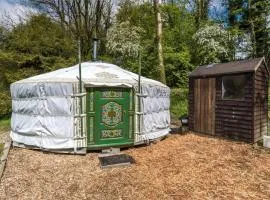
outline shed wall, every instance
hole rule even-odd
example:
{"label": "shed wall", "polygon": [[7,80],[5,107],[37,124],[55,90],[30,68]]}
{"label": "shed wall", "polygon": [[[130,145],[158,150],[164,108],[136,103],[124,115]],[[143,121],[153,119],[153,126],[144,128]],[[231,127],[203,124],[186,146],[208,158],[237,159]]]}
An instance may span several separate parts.
{"label": "shed wall", "polygon": [[268,104],[267,106],[268,98],[268,73],[266,68],[263,63],[258,69],[255,74],[255,89],[254,102],[255,102],[254,109],[254,142],[255,142],[261,139],[263,135],[267,135],[267,128],[268,108]]}
{"label": "shed wall", "polygon": [[216,119],[215,123],[216,127],[215,132],[217,136],[221,136],[230,138],[249,142],[253,142],[253,109],[254,111],[253,104],[253,93],[254,89],[253,80],[254,75],[251,73],[246,73],[249,77],[244,90],[244,100],[227,100],[222,99],[222,76],[216,77]]}
{"label": "shed wall", "polygon": [[[247,83],[244,89],[244,100],[227,100],[222,99],[222,76],[216,76],[216,92],[215,115],[215,131],[215,135],[239,140],[249,142],[253,142],[254,140],[253,136],[254,130],[254,102],[253,104],[254,96],[254,73],[243,73],[249,76]],[[196,86],[194,85],[196,78],[190,78],[189,81],[189,129],[194,131],[195,116],[194,116],[196,104],[195,106],[194,88]]]}
{"label": "shed wall", "polygon": [[195,113],[194,106],[195,108],[194,103],[194,78],[189,78],[189,93],[188,97],[189,101],[188,102],[188,114],[189,112],[188,117],[189,117],[188,122],[189,130],[194,131],[194,111]]}

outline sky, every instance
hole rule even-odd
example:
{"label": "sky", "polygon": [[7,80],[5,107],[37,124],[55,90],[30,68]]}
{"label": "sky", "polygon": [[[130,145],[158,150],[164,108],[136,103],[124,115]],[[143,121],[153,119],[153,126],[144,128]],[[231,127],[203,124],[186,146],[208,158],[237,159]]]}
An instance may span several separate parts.
{"label": "sky", "polygon": [[210,16],[211,17],[217,20],[226,21],[227,19],[227,10],[226,6],[223,5],[222,0],[213,0],[210,4],[209,14]]}
{"label": "sky", "polygon": [[0,20],[1,22],[5,21],[9,16],[14,22],[14,23],[18,23],[20,21],[21,17],[25,17],[26,16],[28,12],[34,12],[34,10],[33,9],[22,4],[23,2],[23,0],[0,0]]}
{"label": "sky", "polygon": [[[33,12],[34,10],[22,4],[25,0],[0,0],[0,20],[3,19],[3,16],[8,15],[15,21],[13,22],[19,22],[20,18],[19,16],[24,17],[27,12],[31,11]],[[213,18],[218,19],[226,17],[226,9],[222,5],[221,1],[223,0],[214,0],[211,5],[210,10],[210,16]]]}

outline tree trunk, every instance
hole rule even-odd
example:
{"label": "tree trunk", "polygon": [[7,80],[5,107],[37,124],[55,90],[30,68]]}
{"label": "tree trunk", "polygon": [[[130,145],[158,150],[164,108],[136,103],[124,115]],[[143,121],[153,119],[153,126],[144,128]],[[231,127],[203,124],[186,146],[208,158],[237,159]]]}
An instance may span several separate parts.
{"label": "tree trunk", "polygon": [[197,29],[199,29],[202,21],[206,21],[208,18],[208,11],[209,5],[211,0],[195,0],[195,21]]}
{"label": "tree trunk", "polygon": [[249,16],[248,14],[249,19],[248,19],[250,31],[252,46],[252,56],[253,58],[256,57],[257,54],[256,49],[257,51],[256,44],[256,36],[254,23],[251,9],[251,0],[248,0],[248,8]]}
{"label": "tree trunk", "polygon": [[158,67],[160,74],[160,81],[165,84],[166,84],[166,79],[164,63],[163,56],[162,39],[162,22],[160,8],[161,0],[154,0],[154,6],[156,17],[156,35],[158,51],[158,57],[159,67]]}

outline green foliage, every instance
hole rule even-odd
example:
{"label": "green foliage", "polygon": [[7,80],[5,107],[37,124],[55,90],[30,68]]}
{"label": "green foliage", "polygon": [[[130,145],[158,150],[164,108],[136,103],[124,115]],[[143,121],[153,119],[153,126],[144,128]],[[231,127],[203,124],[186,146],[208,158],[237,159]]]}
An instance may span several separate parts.
{"label": "green foliage", "polygon": [[56,70],[60,68],[64,68],[70,66],[75,63],[76,63],[76,59],[75,57],[71,57],[67,58],[55,56],[50,56],[48,57],[41,57],[42,64],[41,67],[45,72],[52,71]]}
{"label": "green foliage", "polygon": [[193,68],[193,66],[190,62],[191,56],[188,50],[185,51],[175,52],[172,49],[170,53],[168,48],[167,51],[164,55],[165,64],[166,74],[167,85],[172,86],[182,87],[186,87],[188,83],[188,77]]}
{"label": "green foliage", "polygon": [[267,56],[268,53],[270,53],[270,22],[267,22],[270,15],[270,1],[268,0],[253,0],[250,6],[248,13],[250,15],[249,19],[250,27],[252,22],[254,25],[254,31],[255,35],[254,37],[255,41],[254,50],[254,54],[256,57],[263,56]]}
{"label": "green foliage", "polygon": [[239,36],[240,39],[241,36],[250,37],[251,43],[246,45],[249,51],[249,57],[254,57],[267,56],[270,51],[270,28],[269,24],[270,8],[270,0],[228,0],[228,10],[229,24],[231,28],[238,29],[242,32]]}
{"label": "green foliage", "polygon": [[37,74],[41,72],[40,65],[41,65],[41,61],[39,57],[37,56],[21,54],[17,54],[14,52],[6,52],[0,51],[0,72],[2,75],[2,79],[6,84],[7,86],[12,83],[21,79]]}
{"label": "green foliage", "polygon": [[9,85],[14,82],[34,75],[42,72],[43,71],[37,67],[39,66],[41,61],[40,61],[39,57],[35,56],[17,54],[13,52],[6,52],[0,51],[0,75],[1,79],[0,88],[0,117],[6,115],[11,112],[11,100],[9,92]]}
{"label": "green foliage", "polygon": [[13,29],[9,31],[0,27],[0,42],[1,46],[0,53],[0,80],[1,78],[0,87],[0,117],[9,114],[11,111],[11,101],[9,93],[9,87],[11,83],[42,73],[69,66],[75,63],[75,59],[74,55],[76,52],[73,39],[65,32],[60,25],[54,22],[48,17],[44,15],[38,15],[36,16],[32,16],[26,23],[22,23],[18,25]]}
{"label": "green foliage", "polygon": [[[10,119],[8,118],[0,118],[0,137],[1,135],[1,134],[6,132],[10,130]],[[0,142],[0,158],[2,154],[4,149],[4,144]],[[0,101],[1,103],[1,99]]]}
{"label": "green foliage", "polygon": [[186,88],[175,89],[177,88],[173,89],[171,89],[171,97],[170,95],[171,103],[170,109],[171,113],[171,116],[173,120],[178,120],[180,116],[187,115],[188,113],[188,89]]}
{"label": "green foliage", "polygon": [[12,83],[19,80],[27,78],[34,75],[40,74],[40,73],[54,70],[65,67],[71,64],[72,63],[74,63],[74,59],[72,58],[67,59],[60,57],[53,56],[49,57],[45,57],[37,55],[25,54],[17,54],[14,52],[6,52],[0,51],[0,74],[2,77],[2,85],[4,82],[7,86]]}
{"label": "green foliage", "polygon": [[3,49],[4,46],[6,42],[7,38],[6,35],[7,37],[7,29],[4,27],[0,26],[0,50]]}
{"label": "green foliage", "polygon": [[9,93],[5,91],[1,92],[0,93],[0,117],[4,116],[10,113],[11,111],[11,99]]}
{"label": "green foliage", "polygon": [[67,34],[62,30],[61,26],[53,21],[45,15],[36,15],[38,16],[33,16],[25,23],[20,24],[13,29],[8,38],[7,45],[7,49],[12,51],[15,50],[18,52],[29,54],[36,54],[44,56],[51,56],[51,55],[64,57],[66,58],[70,57],[74,54],[75,44],[73,39]]}
{"label": "green foliage", "polygon": [[201,28],[195,33],[193,37],[194,41],[197,45],[197,50],[199,59],[201,64],[218,63],[222,61],[226,61],[230,59],[229,57],[230,53],[230,45],[234,40],[235,39],[230,37],[230,32],[222,28],[215,24],[213,25],[207,25]]}
{"label": "green foliage", "polygon": [[4,148],[4,144],[0,143],[0,158],[2,156]]}
{"label": "green foliage", "polygon": [[0,118],[0,134],[4,132],[9,130],[10,128],[10,118],[4,117],[5,118]]}
{"label": "green foliage", "polygon": [[126,22],[116,23],[109,29],[108,34],[108,38],[106,46],[108,51],[109,52],[113,55],[115,56],[126,57],[138,57],[139,52],[141,48],[140,41],[140,34],[143,30],[140,28],[135,26],[131,26],[129,22],[127,20]]}
{"label": "green foliage", "polygon": [[[155,16],[153,7],[150,3],[140,4],[142,5],[132,3],[131,1],[123,1],[120,7],[116,16],[116,23],[122,23],[128,21],[131,27],[135,27],[139,28],[140,32],[140,46],[142,46],[141,54],[142,66],[142,75],[146,76],[150,78],[157,79],[158,75],[157,66],[157,53],[155,47]],[[123,67],[136,73],[138,72],[138,58],[132,57],[118,57],[118,59],[114,59],[113,62]]]}
{"label": "green foliage", "polygon": [[[175,4],[167,4],[162,7],[163,31],[163,37],[164,61],[166,72],[166,81],[168,86],[175,87],[179,86],[183,87],[187,87],[188,76],[189,72],[194,68],[191,62],[192,58],[191,51],[193,47],[192,36],[195,32],[195,20],[191,13],[187,11],[184,7],[178,6]],[[139,5],[137,4],[133,4],[129,1],[125,1],[120,7],[117,16],[117,23],[120,23],[128,21],[131,27],[138,27],[143,30],[140,35],[142,50],[142,75],[146,76],[153,79],[158,79],[159,75],[158,68],[158,62],[155,35],[155,16],[153,7],[151,4],[147,3]],[[138,72],[138,59],[128,57],[130,58],[121,58],[121,65],[126,68],[135,72]]]}
{"label": "green foliage", "polygon": [[164,24],[163,28],[164,34],[164,60],[166,72],[166,77],[167,85],[171,87],[187,87],[189,73],[193,70],[194,66],[191,64],[192,56],[192,49],[193,45],[192,40],[192,36],[195,32],[195,20],[193,16],[184,8],[180,7],[180,8],[173,5],[169,4],[163,7],[163,14]]}

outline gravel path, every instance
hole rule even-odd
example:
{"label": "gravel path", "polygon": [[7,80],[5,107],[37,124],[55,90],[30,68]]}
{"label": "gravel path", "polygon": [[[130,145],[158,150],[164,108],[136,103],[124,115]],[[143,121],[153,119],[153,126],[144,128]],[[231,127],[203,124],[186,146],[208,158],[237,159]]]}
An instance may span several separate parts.
{"label": "gravel path", "polygon": [[56,154],[17,148],[11,149],[5,172],[0,185],[0,199],[106,199],[110,200],[131,199],[216,199],[270,199],[270,151],[261,149],[255,149],[250,145],[190,133],[185,135],[172,135],[164,140],[150,146],[133,148],[123,151],[134,157],[137,163],[129,167],[106,169],[100,169],[96,153],[89,153],[85,156]]}

